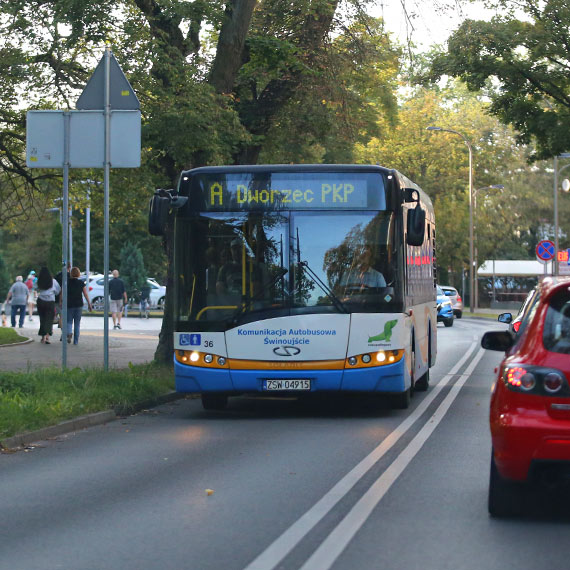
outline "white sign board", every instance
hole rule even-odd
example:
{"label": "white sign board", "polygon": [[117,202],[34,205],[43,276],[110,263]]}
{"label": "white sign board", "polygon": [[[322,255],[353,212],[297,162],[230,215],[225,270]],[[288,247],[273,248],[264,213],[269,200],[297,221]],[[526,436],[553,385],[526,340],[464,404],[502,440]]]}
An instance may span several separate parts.
{"label": "white sign board", "polygon": [[[64,111],[27,111],[26,156],[27,166],[31,168],[64,168]],[[103,111],[69,111],[70,120],[69,161],[69,168],[104,168],[105,131],[105,119]],[[119,110],[110,112],[110,168],[140,167],[141,132],[141,112],[134,110]]]}

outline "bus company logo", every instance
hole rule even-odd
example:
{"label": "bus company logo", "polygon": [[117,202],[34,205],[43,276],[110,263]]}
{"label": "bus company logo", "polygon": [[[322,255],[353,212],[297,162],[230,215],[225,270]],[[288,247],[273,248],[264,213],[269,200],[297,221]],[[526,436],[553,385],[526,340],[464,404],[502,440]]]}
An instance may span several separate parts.
{"label": "bus company logo", "polygon": [[201,343],[201,334],[194,334],[184,333],[179,335],[179,342],[181,346],[199,346]]}
{"label": "bus company logo", "polygon": [[301,350],[295,346],[285,345],[284,346],[280,346],[273,349],[274,353],[279,356],[285,356],[289,357],[298,355],[301,351]]}

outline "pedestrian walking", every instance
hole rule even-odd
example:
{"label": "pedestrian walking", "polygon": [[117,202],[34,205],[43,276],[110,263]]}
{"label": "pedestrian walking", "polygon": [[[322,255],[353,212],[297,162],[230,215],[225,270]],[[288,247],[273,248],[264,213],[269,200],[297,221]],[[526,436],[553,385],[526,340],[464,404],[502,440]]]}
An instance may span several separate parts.
{"label": "pedestrian walking", "polygon": [[123,307],[127,302],[127,295],[124,283],[119,277],[119,271],[114,269],[112,273],[113,277],[109,282],[110,306],[113,321],[114,329],[121,329],[121,320]]}
{"label": "pedestrian walking", "polygon": [[38,289],[37,308],[40,321],[40,325],[38,333],[41,337],[41,342],[45,344],[50,344],[50,337],[53,333],[53,323],[55,311],[55,297],[61,290],[59,283],[53,277],[47,267],[41,267],[38,278]]}
{"label": "pedestrian walking", "polygon": [[29,292],[28,303],[28,309],[29,321],[33,321],[34,306],[36,302],[37,292],[37,281],[36,272],[33,270],[31,270],[25,282]]}
{"label": "pedestrian walking", "polygon": [[70,343],[73,337],[73,344],[77,345],[79,340],[80,332],[80,324],[83,307],[83,296],[87,302],[88,310],[92,312],[92,305],[84,281],[80,279],[80,271],[78,267],[71,267],[68,281],[67,324],[66,330],[67,334],[67,342]]}
{"label": "pedestrian walking", "polygon": [[28,300],[29,292],[27,287],[23,281],[23,276],[17,276],[7,295],[5,303],[11,302],[11,326],[16,327],[16,316],[19,312],[19,328],[23,328],[26,312],[26,307]]}

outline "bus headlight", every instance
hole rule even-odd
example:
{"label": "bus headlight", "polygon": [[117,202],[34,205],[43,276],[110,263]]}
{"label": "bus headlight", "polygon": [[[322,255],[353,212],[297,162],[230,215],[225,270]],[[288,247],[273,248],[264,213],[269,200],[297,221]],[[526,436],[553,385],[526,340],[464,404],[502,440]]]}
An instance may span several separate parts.
{"label": "bus headlight", "polygon": [[379,351],[373,354],[366,353],[348,357],[345,361],[345,368],[352,367],[365,368],[392,364],[401,360],[404,355],[404,349],[395,349],[393,350],[385,350]]}
{"label": "bus headlight", "polygon": [[219,356],[217,361],[220,366],[225,366],[226,362],[226,358],[221,356]]}
{"label": "bus headlight", "polygon": [[204,357],[204,361],[209,364],[213,361],[213,356],[210,354],[206,354]]}

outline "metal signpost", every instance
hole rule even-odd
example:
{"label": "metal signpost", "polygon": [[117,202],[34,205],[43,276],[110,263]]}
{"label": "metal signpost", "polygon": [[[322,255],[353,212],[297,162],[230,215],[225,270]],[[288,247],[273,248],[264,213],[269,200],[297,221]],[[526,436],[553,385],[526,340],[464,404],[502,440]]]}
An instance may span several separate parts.
{"label": "metal signpost", "polygon": [[[109,308],[108,291],[109,256],[109,173],[111,166],[117,168],[140,167],[141,127],[140,103],[117,62],[108,47],[77,102],[78,111],[28,111],[27,116],[26,149],[27,166],[31,168],[63,168],[63,197],[62,284],[62,333],[67,330],[67,282],[66,275],[69,256],[69,168],[104,168],[104,274],[105,278],[104,331],[104,370],[108,371],[108,312]],[[62,369],[67,366],[67,342],[62,342]]]}

